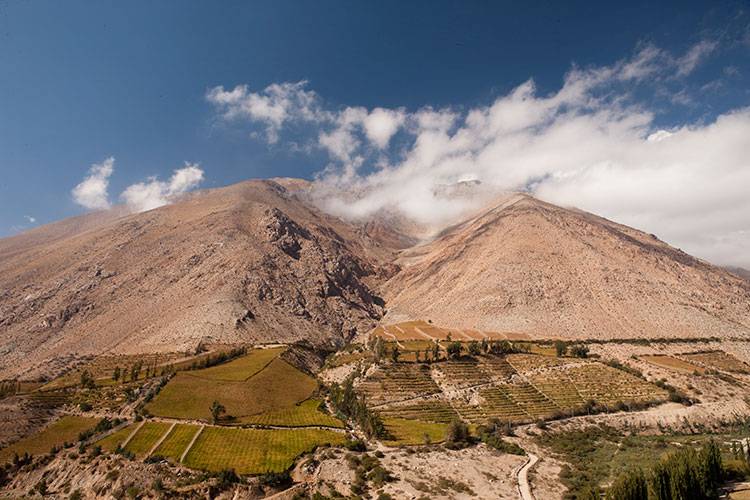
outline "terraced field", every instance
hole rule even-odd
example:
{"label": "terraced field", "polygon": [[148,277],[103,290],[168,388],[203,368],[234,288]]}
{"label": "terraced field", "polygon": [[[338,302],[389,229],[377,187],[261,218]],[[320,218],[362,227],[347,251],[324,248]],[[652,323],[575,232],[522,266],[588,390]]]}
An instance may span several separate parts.
{"label": "terraced field", "polygon": [[414,404],[398,405],[380,409],[377,412],[385,419],[403,419],[420,420],[425,422],[444,423],[448,423],[459,416],[449,404],[442,400],[429,400]]}
{"label": "terraced field", "polygon": [[709,352],[685,354],[680,356],[688,361],[697,363],[708,369],[716,369],[729,372],[744,374],[750,374],[750,366],[733,356],[723,351],[712,351]]}
{"label": "terraced field", "polygon": [[287,410],[295,410],[294,406],[308,399],[317,388],[317,381],[278,357],[282,349],[258,349],[241,358],[225,364],[202,370],[177,373],[146,409],[156,416],[209,421],[211,417],[209,408],[215,399],[225,406],[227,415],[233,417],[236,422],[247,422],[249,417],[264,414],[265,422],[272,424],[267,414],[278,415],[281,419],[279,425],[285,425],[284,419],[288,417]]}
{"label": "terraced field", "polygon": [[384,422],[386,429],[390,435],[390,439],[385,439],[384,444],[391,446],[395,446],[418,445],[430,443],[439,443],[444,441],[446,432],[447,424],[421,421],[397,418],[386,418]]}
{"label": "terraced field", "polygon": [[593,400],[599,403],[612,404],[621,401],[625,402],[640,401],[665,400],[668,396],[667,391],[623,371],[598,363],[587,363],[571,367],[568,371],[569,377],[584,400]]}
{"label": "terraced field", "polygon": [[396,324],[376,327],[371,333],[371,337],[380,337],[390,341],[424,340],[431,341],[437,340],[444,341],[450,336],[451,340],[466,342],[485,339],[494,340],[530,340],[529,336],[523,333],[482,331],[470,329],[449,329],[436,326],[424,321],[409,321]]}
{"label": "terraced field", "polygon": [[315,429],[265,430],[212,427],[206,427],[194,444],[185,458],[184,464],[189,467],[211,471],[219,471],[225,469],[232,469],[241,474],[259,474],[267,472],[280,472],[288,469],[299,455],[322,445],[342,445],[346,438],[344,433]]}
{"label": "terraced field", "polygon": [[666,400],[668,395],[666,391],[627,372],[588,359],[560,358],[530,354],[514,354],[505,356],[482,356],[422,365],[407,363],[388,364],[381,366],[358,387],[378,413],[386,420],[395,419],[440,423],[448,422],[456,415],[469,423],[482,424],[491,418],[517,423],[548,419],[574,413],[590,401],[609,406],[619,402],[648,402]]}
{"label": "terraced field", "polygon": [[52,447],[60,447],[65,443],[72,443],[77,441],[78,435],[82,432],[92,428],[96,425],[97,419],[74,416],[64,416],[47,427],[40,432],[14,443],[0,451],[0,464],[3,464],[11,460],[15,454],[22,455],[25,453],[32,455],[41,455],[49,453]]}
{"label": "terraced field", "polygon": [[390,364],[381,366],[362,383],[358,386],[358,390],[366,395],[368,401],[372,406],[440,393],[440,389],[430,375],[430,370],[428,366],[408,363],[401,364]]}
{"label": "terraced field", "polygon": [[321,426],[343,428],[344,424],[338,419],[324,412],[320,408],[321,402],[318,400],[310,399],[289,408],[240,418],[238,422],[244,424],[249,424],[273,426],[303,427],[308,426]]}
{"label": "terraced field", "polygon": [[[241,474],[258,474],[266,472],[280,472],[288,469],[299,455],[322,445],[342,445],[346,440],[346,433],[312,428],[308,429],[247,429],[213,426],[206,426],[190,448],[183,462],[188,467],[211,471],[232,469]],[[201,427],[191,424],[178,424],[173,427],[169,424],[161,422],[145,422],[125,446],[124,449],[144,458],[160,439],[164,438],[153,454],[178,462]],[[105,438],[97,443],[104,449],[111,452],[124,443],[136,427],[135,423]]]}
{"label": "terraced field", "polygon": [[666,355],[644,355],[639,358],[651,364],[664,368],[682,373],[691,374],[695,372],[701,373],[705,373],[705,369],[699,365],[694,364],[672,356]]}
{"label": "terraced field", "polygon": [[172,425],[161,422],[146,422],[126,445],[125,449],[132,452],[140,457],[147,456],[150,450],[169,429]]}
{"label": "terraced field", "polygon": [[168,458],[175,462],[178,462],[184,451],[200,428],[194,425],[182,424],[177,424],[155,451],[154,454]]}

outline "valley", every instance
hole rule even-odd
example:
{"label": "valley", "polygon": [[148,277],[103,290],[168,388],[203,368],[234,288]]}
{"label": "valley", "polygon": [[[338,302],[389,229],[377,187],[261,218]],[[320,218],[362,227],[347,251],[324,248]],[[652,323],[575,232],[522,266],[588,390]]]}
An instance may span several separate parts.
{"label": "valley", "polygon": [[0,450],[2,495],[102,498],[477,498],[597,499],[640,468],[650,471],[684,449],[708,450],[714,443],[726,473],[721,488],[739,488],[750,476],[747,444],[750,434],[750,282],[682,253],[653,237],[576,210],[556,207],[522,194],[505,195],[429,238],[416,236],[426,230],[394,217],[358,224],[323,214],[310,199],[305,182],[278,178],[192,193],[179,202],[152,211],[53,224],[0,242],[1,321],[0,354]]}

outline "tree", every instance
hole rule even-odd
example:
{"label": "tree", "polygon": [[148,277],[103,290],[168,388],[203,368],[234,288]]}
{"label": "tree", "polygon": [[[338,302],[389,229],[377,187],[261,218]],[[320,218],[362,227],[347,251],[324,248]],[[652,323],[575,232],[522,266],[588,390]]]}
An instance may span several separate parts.
{"label": "tree", "polygon": [[458,358],[461,354],[463,347],[461,343],[457,341],[449,343],[447,349],[448,357],[452,359]]}
{"label": "tree", "polygon": [[477,341],[471,341],[468,347],[468,351],[470,355],[474,356],[478,356],[482,351],[480,345]]}
{"label": "tree", "polygon": [[586,345],[582,344],[577,344],[570,347],[569,351],[572,356],[579,358],[588,358],[589,349]]}
{"label": "tree", "polygon": [[446,429],[445,440],[447,446],[454,447],[466,444],[469,442],[470,436],[468,426],[461,420],[453,419]]}
{"label": "tree", "polygon": [[221,404],[218,401],[214,400],[210,407],[210,411],[212,418],[214,424],[218,423],[221,417],[226,411],[225,407]]}
{"label": "tree", "polygon": [[439,361],[440,357],[440,347],[438,341],[434,341],[432,348],[432,360],[435,361]]}
{"label": "tree", "polygon": [[391,352],[391,358],[394,363],[398,362],[401,353],[397,345],[394,345],[394,346]]}
{"label": "tree", "polygon": [[560,340],[556,340],[554,344],[556,352],[556,355],[559,357],[565,356],[567,352],[567,347],[566,343]]}
{"label": "tree", "polygon": [[486,354],[488,353],[490,348],[488,340],[485,338],[484,337],[481,341],[481,349],[484,354]]}
{"label": "tree", "polygon": [[372,344],[372,350],[375,361],[377,364],[381,361],[385,354],[385,345],[381,337],[376,337]]}
{"label": "tree", "polygon": [[95,388],[95,382],[88,370],[84,370],[81,374],[80,379],[80,383],[83,388],[91,389]]}
{"label": "tree", "polygon": [[415,352],[415,359],[418,364],[420,361],[420,356],[421,352],[418,350],[416,351]]}
{"label": "tree", "polygon": [[636,468],[620,475],[607,490],[606,500],[647,500],[648,496],[648,489],[646,479],[644,473],[640,468]]}
{"label": "tree", "polygon": [[116,366],[113,372],[112,379],[112,380],[117,381],[119,380],[121,375],[121,371],[119,366]]}

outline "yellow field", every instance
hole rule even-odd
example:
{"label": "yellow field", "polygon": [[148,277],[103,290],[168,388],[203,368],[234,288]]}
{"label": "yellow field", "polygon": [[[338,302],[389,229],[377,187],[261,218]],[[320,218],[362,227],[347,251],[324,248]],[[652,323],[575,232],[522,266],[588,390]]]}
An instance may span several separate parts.
{"label": "yellow field", "polygon": [[174,428],[156,450],[154,454],[171,459],[176,462],[178,461],[187,446],[195,435],[199,428],[198,426],[185,424],[177,424]]}
{"label": "yellow field", "polygon": [[146,455],[150,450],[169,428],[171,424],[160,422],[146,422],[138,431],[124,449],[132,452],[138,456]]}
{"label": "yellow field", "polygon": [[238,418],[238,423],[247,424],[297,427],[312,426],[326,426],[330,427],[343,428],[344,424],[338,419],[324,412],[319,409],[320,401],[314,399],[310,399],[286,409]]}
{"label": "yellow field", "polygon": [[263,369],[284,351],[284,348],[272,348],[270,349],[256,349],[250,352],[246,355],[234,360],[208,368],[189,372],[191,376],[221,381],[244,381],[258,373]]}
{"label": "yellow field", "polygon": [[[240,421],[245,417],[288,409],[310,397],[317,387],[317,381],[278,358],[273,359],[258,372],[258,367],[268,360],[268,353],[256,350],[246,356],[256,358],[253,362],[242,358],[228,364],[236,364],[224,370],[214,370],[222,366],[196,371],[178,373],[146,408],[154,415],[168,417],[209,421],[211,417],[209,407],[215,399],[226,407],[226,414]],[[230,376],[235,380],[226,380]]]}
{"label": "yellow field", "polygon": [[701,373],[705,373],[705,369],[699,366],[668,355],[645,355],[640,357],[641,359],[651,364],[682,373],[691,374],[695,372]]}
{"label": "yellow field", "polygon": [[28,453],[31,455],[41,455],[49,453],[53,446],[61,447],[65,442],[72,443],[77,442],[78,434],[92,428],[96,425],[97,421],[96,419],[73,416],[64,416],[47,427],[37,434],[30,436],[8,446],[0,451],[0,464],[10,461],[16,452],[19,456]]}
{"label": "yellow field", "polygon": [[448,424],[444,423],[425,422],[417,420],[404,419],[400,418],[386,418],[384,421],[385,427],[393,439],[383,440],[384,444],[391,446],[420,445],[422,444],[443,442],[445,438],[445,432]]}
{"label": "yellow field", "polygon": [[267,472],[280,472],[288,469],[293,463],[296,457],[323,444],[340,445],[346,441],[345,433],[315,429],[265,430],[215,427],[206,427],[197,440],[186,457],[184,464],[189,467],[211,471],[219,471],[225,469],[232,469],[241,474],[259,474]]}
{"label": "yellow field", "polygon": [[139,424],[131,424],[113,433],[98,441],[96,444],[100,446],[105,450],[109,452],[114,452],[121,443],[124,442],[137,426]]}

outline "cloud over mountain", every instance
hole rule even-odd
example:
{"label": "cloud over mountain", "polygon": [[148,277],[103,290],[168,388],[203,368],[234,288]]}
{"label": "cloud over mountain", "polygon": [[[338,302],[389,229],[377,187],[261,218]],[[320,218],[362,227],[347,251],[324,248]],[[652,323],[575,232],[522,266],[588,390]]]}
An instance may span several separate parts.
{"label": "cloud over mountain", "polygon": [[[327,110],[321,98],[303,82],[276,85],[254,94],[245,85],[230,91],[214,88],[206,94],[224,118],[241,118],[273,128],[272,140],[279,140],[287,126],[307,129],[310,147],[327,152],[331,162],[318,175],[318,186],[323,206],[335,214],[361,218],[386,207],[423,221],[443,224],[466,209],[471,200],[457,198],[448,200],[435,195],[438,187],[469,178],[478,180],[488,189],[527,191],[553,203],[575,206],[654,233],[687,251],[723,264],[750,265],[750,199],[745,191],[750,182],[750,109],[732,109],[711,119],[666,125],[661,118],[663,107],[688,97],[680,82],[718,49],[715,41],[703,40],[677,56],[652,45],[641,46],[632,56],[605,67],[571,67],[557,92],[541,93],[531,78],[488,104],[466,109],[435,109],[428,107],[415,110],[351,107]],[[283,119],[272,121],[263,114],[247,111],[265,99],[281,103]],[[276,89],[285,89],[282,99]]]}

